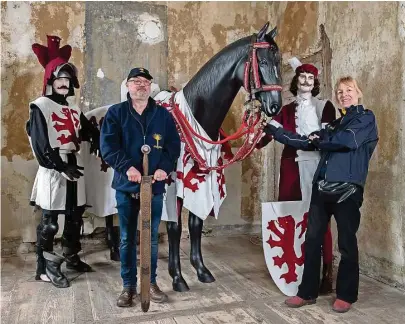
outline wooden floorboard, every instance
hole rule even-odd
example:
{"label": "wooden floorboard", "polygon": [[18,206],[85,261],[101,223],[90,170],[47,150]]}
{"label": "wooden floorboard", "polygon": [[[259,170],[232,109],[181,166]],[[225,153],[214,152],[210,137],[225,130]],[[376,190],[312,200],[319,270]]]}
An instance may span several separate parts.
{"label": "wooden floorboard", "polygon": [[83,259],[93,267],[94,272],[79,274],[61,267],[71,281],[71,287],[59,290],[48,283],[34,281],[36,258],[34,253],[2,258],[1,307],[2,322],[9,324],[41,324],[90,323],[115,324],[138,323],[182,324],[249,323],[287,324],[316,323],[347,323],[366,324],[380,323],[401,324],[405,323],[405,293],[361,275],[359,300],[347,314],[338,314],[330,310],[334,296],[320,297],[315,305],[299,309],[289,309],[284,304],[285,296],[279,291],[271,279],[266,266],[261,245],[255,245],[251,243],[248,236],[203,237],[203,253],[205,263],[217,280],[210,284],[204,284],[198,281],[195,269],[189,263],[189,240],[184,238],[181,243],[181,263],[183,275],[190,288],[190,292],[180,293],[172,291],[172,282],[168,272],[168,248],[167,243],[160,244],[158,268],[158,282],[162,290],[168,293],[169,304],[152,304],[148,313],[141,312],[138,297],[133,308],[118,308],[115,302],[121,291],[120,263],[109,260],[109,252],[104,245],[89,244],[84,246]]}

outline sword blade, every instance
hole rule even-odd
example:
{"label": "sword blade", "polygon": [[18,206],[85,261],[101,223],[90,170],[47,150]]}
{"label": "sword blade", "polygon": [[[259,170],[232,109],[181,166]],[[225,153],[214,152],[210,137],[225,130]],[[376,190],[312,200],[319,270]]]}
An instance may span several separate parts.
{"label": "sword blade", "polygon": [[152,182],[153,176],[142,176],[140,192],[140,268],[140,283],[141,281],[140,290],[141,307],[143,312],[147,312],[150,305],[150,287],[151,265],[151,211],[152,189]]}

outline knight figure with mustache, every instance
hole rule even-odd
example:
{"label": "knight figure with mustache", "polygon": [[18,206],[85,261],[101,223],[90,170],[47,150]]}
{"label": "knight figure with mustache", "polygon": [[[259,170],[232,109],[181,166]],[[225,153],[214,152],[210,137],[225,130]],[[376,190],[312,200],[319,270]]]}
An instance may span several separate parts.
{"label": "knight figure with mustache", "polygon": [[[100,134],[97,128],[90,123],[75,103],[74,88],[79,88],[77,69],[73,64],[68,62],[72,49],[68,44],[60,48],[60,38],[56,36],[47,36],[48,46],[33,44],[32,48],[40,63],[45,69],[42,96],[29,103],[30,116],[26,125],[26,129],[33,152],[39,164],[39,168],[35,180],[30,201],[32,205],[39,206],[42,210],[42,217],[37,229],[37,261],[36,280],[49,281],[58,288],[64,288],[70,285],[69,280],[61,271],[61,264],[66,260],[66,268],[79,272],[91,272],[91,267],[80,259],[77,253],[81,250],[80,235],[83,215],[86,203],[82,162],[79,153],[81,141],[89,141],[93,153],[98,152]],[[63,256],[53,252],[54,238],[58,231],[58,214],[65,214],[65,221],[61,240],[62,244]]]}
{"label": "knight figure with mustache", "polygon": [[[320,83],[318,77],[318,70],[313,64],[303,64],[295,57],[289,60],[290,64],[295,72],[290,85],[290,91],[295,97],[294,101],[284,106],[278,115],[273,118],[270,124],[276,127],[282,127],[287,130],[302,135],[308,136],[312,133],[321,129],[327,124],[335,119],[336,113],[333,104],[328,100],[323,100],[316,98],[320,91]],[[320,153],[317,151],[302,151],[290,146],[285,145],[282,153],[280,165],[279,192],[279,196],[278,201],[310,201],[312,190],[312,180],[320,159]],[[330,225],[325,235],[323,245],[323,277],[320,286],[320,294],[332,293],[332,277],[333,263],[332,240]],[[258,144],[256,148],[261,148],[269,143],[272,139],[271,134],[266,134]]]}

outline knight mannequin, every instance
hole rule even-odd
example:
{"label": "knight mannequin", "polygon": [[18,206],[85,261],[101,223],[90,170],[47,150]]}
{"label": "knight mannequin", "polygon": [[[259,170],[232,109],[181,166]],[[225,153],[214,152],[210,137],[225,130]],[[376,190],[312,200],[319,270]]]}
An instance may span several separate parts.
{"label": "knight mannequin", "polygon": [[[79,88],[76,66],[68,62],[71,52],[71,48],[68,44],[59,49],[60,38],[56,36],[47,36],[48,42],[48,47],[33,43],[33,49],[45,71],[43,92],[41,96],[29,104],[30,112],[30,117],[26,125],[26,129],[32,149],[39,165],[31,197],[31,204],[41,207],[42,211],[41,221],[37,228],[37,261],[36,280],[50,281],[55,287],[64,288],[69,286],[69,281],[61,271],[61,265],[65,259],[67,268],[80,272],[86,272],[91,271],[91,267],[82,261],[77,253],[81,250],[80,237],[80,231],[82,223],[82,215],[85,209],[86,199],[84,192],[84,186],[83,169],[80,156],[76,153],[80,150],[81,141],[90,141],[93,153],[98,150],[99,136],[99,131],[93,127],[70,97],[74,96],[74,88]],[[53,252],[54,237],[58,231],[58,214],[65,214],[65,221],[62,239],[63,257]]]}
{"label": "knight mannequin", "polygon": [[[311,64],[302,64],[296,58],[292,58],[290,63],[295,71],[295,75],[291,81],[290,92],[297,97],[293,102],[282,107],[280,114],[274,117],[270,124],[276,127],[282,127],[297,134],[309,136],[312,132],[318,131],[331,121],[335,119],[335,109],[333,105],[330,101],[314,98],[320,93],[317,67]],[[298,150],[294,147],[285,145],[282,154],[280,168],[279,201],[310,201],[312,189],[312,180],[320,159],[320,155],[318,151],[308,151]],[[320,288],[320,293],[326,294],[332,292],[333,259],[332,248],[332,239],[330,226],[324,237],[323,250],[323,276]],[[269,134],[262,139],[258,146],[260,148],[266,145],[272,140],[272,136]]]}

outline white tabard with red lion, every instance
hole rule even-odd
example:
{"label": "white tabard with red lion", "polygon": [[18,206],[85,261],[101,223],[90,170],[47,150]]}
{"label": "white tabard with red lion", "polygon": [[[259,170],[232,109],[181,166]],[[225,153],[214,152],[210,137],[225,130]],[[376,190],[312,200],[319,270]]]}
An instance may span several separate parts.
{"label": "white tabard with red lion", "polygon": [[[218,218],[219,209],[226,196],[225,180],[223,170],[217,171],[204,171],[199,169],[197,164],[187,151],[185,141],[193,141],[200,155],[206,160],[209,167],[220,165],[224,162],[221,156],[221,145],[207,143],[196,137],[186,139],[181,137],[181,152],[177,164],[176,171],[170,174],[166,186],[166,197],[162,215],[162,220],[177,222],[176,197],[183,199],[183,206],[204,221],[210,214]],[[197,133],[205,138],[210,139],[200,124],[196,121],[184,96],[183,91],[178,91],[175,96],[175,104],[178,105],[181,111],[185,116],[190,124]],[[166,91],[162,91],[154,97],[158,104],[170,109],[170,105],[169,100],[173,93]]]}
{"label": "white tabard with red lion", "polygon": [[[45,97],[40,97],[33,102],[41,111],[47,123],[48,138],[52,148],[59,148],[59,153],[63,161],[67,163],[67,154],[78,151],[80,146],[79,135],[81,110],[75,105],[69,102],[69,106],[60,105]],[[50,210],[65,210],[66,204],[66,181],[68,181],[62,174],[55,170],[45,168],[40,165],[35,179],[31,197],[31,201],[43,209]],[[81,206],[86,204],[84,177],[80,177],[77,181],[77,206]],[[77,166],[83,166],[82,159],[76,152]],[[73,101],[75,97],[67,98],[68,101]]]}

